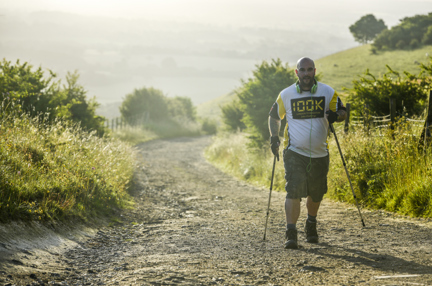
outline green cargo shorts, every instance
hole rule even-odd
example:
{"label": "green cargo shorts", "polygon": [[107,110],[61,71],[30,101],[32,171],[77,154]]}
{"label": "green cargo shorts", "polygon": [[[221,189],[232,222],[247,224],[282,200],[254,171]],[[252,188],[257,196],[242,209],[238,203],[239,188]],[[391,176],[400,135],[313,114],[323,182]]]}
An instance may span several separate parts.
{"label": "green cargo shorts", "polygon": [[327,191],[327,176],[329,169],[329,155],[321,158],[310,158],[299,154],[293,151],[286,149],[283,154],[284,156],[285,178],[286,182],[285,189],[287,193],[286,197],[289,199],[299,199],[310,196],[314,202],[320,202]]}

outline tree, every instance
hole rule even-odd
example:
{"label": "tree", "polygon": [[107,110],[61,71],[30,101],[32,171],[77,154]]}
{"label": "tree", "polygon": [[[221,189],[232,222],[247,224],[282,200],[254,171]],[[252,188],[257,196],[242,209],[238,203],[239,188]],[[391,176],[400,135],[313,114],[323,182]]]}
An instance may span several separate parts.
{"label": "tree", "polygon": [[430,26],[429,26],[422,38],[422,43],[426,45],[431,45],[432,43],[432,25]]}
{"label": "tree", "polygon": [[256,65],[256,69],[252,72],[253,76],[247,80],[242,82],[242,86],[236,91],[239,101],[239,107],[243,113],[243,117],[242,122],[245,124],[254,145],[259,147],[268,141],[269,136],[268,125],[268,117],[269,111],[272,105],[281,91],[295,82],[297,78],[293,69],[289,68],[288,64],[283,64],[280,58],[276,60],[272,59],[271,62],[263,61],[260,65]]}
{"label": "tree", "polygon": [[369,14],[360,18],[359,20],[349,27],[349,29],[356,41],[362,44],[365,44],[374,40],[378,34],[380,34],[383,30],[387,30],[387,27],[382,19],[377,20],[373,14]]}
{"label": "tree", "polygon": [[123,118],[131,125],[136,125],[141,121],[147,118],[153,120],[162,120],[168,116],[168,107],[166,101],[165,96],[161,90],[155,89],[151,87],[146,89],[145,87],[140,89],[135,89],[132,93],[128,94],[122,103],[120,107],[120,111]]}
{"label": "tree", "polygon": [[222,120],[225,126],[226,130],[231,132],[242,131],[246,128],[246,126],[242,120],[243,118],[243,112],[241,109],[240,104],[238,100],[233,100],[233,101],[222,106],[221,105],[222,116]]}
{"label": "tree", "polygon": [[183,97],[177,96],[173,98],[166,98],[168,107],[168,110],[171,117],[176,118],[180,118],[187,119],[191,121],[195,121],[196,119],[196,109],[191,100],[189,97]]}
{"label": "tree", "polygon": [[417,15],[410,17],[403,18],[400,23],[389,30],[385,30],[376,37],[373,43],[374,47],[379,50],[390,49],[403,49],[410,48],[414,49],[420,46],[420,43],[425,44],[432,44],[432,12],[427,15]]}

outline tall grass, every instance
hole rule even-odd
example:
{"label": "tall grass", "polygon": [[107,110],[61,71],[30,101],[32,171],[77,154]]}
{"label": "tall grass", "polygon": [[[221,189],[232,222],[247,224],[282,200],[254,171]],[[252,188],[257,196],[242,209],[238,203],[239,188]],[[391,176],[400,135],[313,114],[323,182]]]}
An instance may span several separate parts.
{"label": "tall grass", "polygon": [[78,126],[72,126],[66,122],[60,121],[48,124],[42,115],[34,118],[18,111],[7,113],[3,111],[0,117],[0,220],[5,221],[14,219],[39,220],[61,219],[67,217],[76,216],[84,219],[96,215],[108,213],[114,208],[123,207],[131,202],[127,193],[127,189],[133,174],[133,154],[130,146],[117,140],[99,137],[82,131]]}
{"label": "tall grass", "polygon": [[[372,208],[382,209],[415,217],[432,217],[432,169],[431,165],[432,147],[422,147],[419,143],[419,136],[422,130],[420,127],[400,121],[393,132],[386,130],[378,130],[366,131],[362,128],[352,130],[346,135],[342,130],[342,126],[338,126],[337,135],[355,191],[362,205]],[[221,169],[241,179],[257,185],[268,187],[270,182],[273,159],[269,146],[262,150],[251,150],[246,147],[248,143],[247,134],[239,133],[235,134],[221,134],[215,138],[213,143],[206,151],[207,158]],[[352,203],[354,199],[341,160],[334,138],[329,138],[330,150],[330,169],[328,177],[329,191],[326,196],[335,200],[344,201]],[[283,191],[285,182],[282,158],[277,164],[273,189]]]}
{"label": "tall grass", "polygon": [[[206,158],[223,171],[257,186],[270,185],[273,163],[273,156],[269,148],[259,149],[251,149],[247,147],[249,141],[246,133],[220,133],[213,138],[213,142],[206,150]],[[282,158],[276,165],[273,190],[284,190],[284,174]]]}
{"label": "tall grass", "polygon": [[[399,122],[394,131],[388,130],[381,131],[377,129],[368,132],[363,129],[358,129],[345,135],[342,131],[338,137],[342,147],[347,166],[356,192],[362,203],[368,207],[382,209],[415,217],[432,217],[432,170],[430,163],[432,151],[430,146],[419,144],[422,128],[409,123]],[[352,202],[353,198],[345,173],[340,167],[340,158],[333,140],[331,147],[333,156],[329,178],[329,196],[335,199]]]}

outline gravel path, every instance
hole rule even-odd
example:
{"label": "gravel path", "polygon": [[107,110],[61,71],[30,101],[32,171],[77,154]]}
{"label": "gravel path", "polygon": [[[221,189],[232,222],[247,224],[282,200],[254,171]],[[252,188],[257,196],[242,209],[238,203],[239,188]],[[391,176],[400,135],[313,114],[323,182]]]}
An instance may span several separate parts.
{"label": "gravel path", "polygon": [[[42,252],[35,247],[13,252],[17,240],[0,233],[0,253],[8,253],[6,258],[0,261],[0,285],[250,285],[432,285],[432,224],[429,220],[409,219],[378,211],[363,210],[366,227],[362,227],[356,207],[324,200],[318,218],[319,244],[304,243],[303,223],[307,214],[303,205],[299,226],[300,250],[287,250],[283,248],[285,226],[283,209],[284,193],[273,192],[266,242],[263,236],[268,197],[268,188],[257,188],[246,184],[223,173],[205,161],[202,150],[212,142],[210,137],[152,141],[138,146],[135,198],[136,204],[135,209],[124,211],[118,220],[85,232],[74,239],[68,238],[63,229],[54,252],[47,246]],[[277,168],[284,168],[280,162]]]}

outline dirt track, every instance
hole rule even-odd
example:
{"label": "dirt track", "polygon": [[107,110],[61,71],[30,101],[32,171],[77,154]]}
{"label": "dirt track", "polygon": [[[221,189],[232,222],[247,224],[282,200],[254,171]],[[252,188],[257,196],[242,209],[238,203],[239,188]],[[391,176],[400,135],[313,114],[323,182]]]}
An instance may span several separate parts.
{"label": "dirt track", "polygon": [[[269,188],[254,188],[223,173],[205,161],[202,151],[212,140],[208,137],[152,141],[139,146],[139,166],[137,170],[136,209],[122,213],[121,221],[86,233],[73,240],[64,237],[60,238],[67,247],[58,247],[53,252],[48,248],[41,252],[36,249],[25,249],[18,253],[9,253],[6,260],[0,260],[0,285],[249,285],[432,285],[432,223],[424,220],[406,219],[382,212],[363,210],[366,226],[362,227],[356,208],[327,200],[323,201],[318,220],[319,244],[304,243],[303,223],[306,216],[303,205],[299,226],[300,250],[284,250],[283,245],[285,224],[283,210],[284,194],[273,192],[267,239],[263,242],[263,235]],[[0,249],[13,249],[15,240],[0,233]],[[280,162],[277,168],[284,168]]]}

